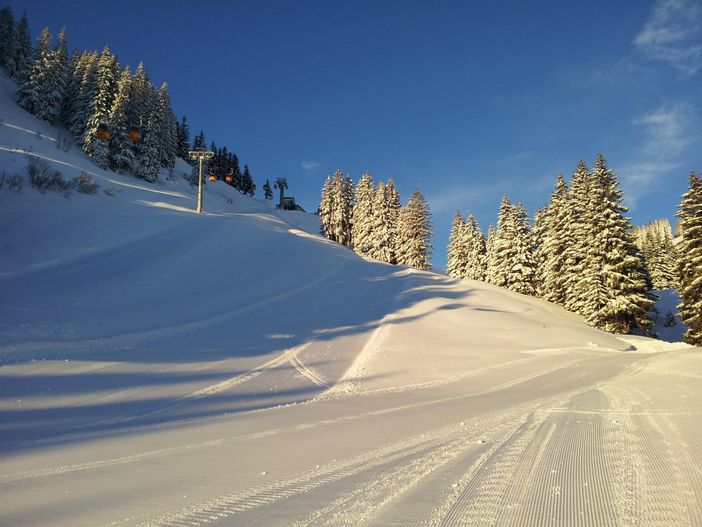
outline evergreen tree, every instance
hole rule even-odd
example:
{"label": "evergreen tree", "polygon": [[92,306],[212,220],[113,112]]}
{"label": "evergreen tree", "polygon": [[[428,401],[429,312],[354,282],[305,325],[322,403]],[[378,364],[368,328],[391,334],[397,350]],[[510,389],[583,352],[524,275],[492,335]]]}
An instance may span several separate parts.
{"label": "evergreen tree", "polygon": [[118,83],[117,94],[114,100],[108,119],[108,124],[111,134],[109,141],[109,166],[114,170],[130,170],[134,164],[134,145],[128,134],[128,125],[126,113],[128,98],[131,88],[131,75],[128,65],[121,73]]}
{"label": "evergreen tree", "polygon": [[44,96],[46,108],[45,113],[38,113],[37,117],[51,122],[60,117],[64,95],[68,79],[68,61],[67,38],[66,29],[63,27],[58,36],[58,42],[50,57],[50,61],[48,65],[47,83],[44,86]]}
{"label": "evergreen tree", "polygon": [[465,271],[467,260],[467,250],[466,243],[467,239],[466,232],[466,225],[459,211],[456,211],[452,223],[449,239],[449,243],[447,253],[447,265],[446,272],[451,278],[461,279],[465,277]]}
{"label": "evergreen tree", "polygon": [[189,127],[185,116],[182,116],[181,121],[177,126],[177,156],[185,160],[189,160],[190,138]]}
{"label": "evergreen tree", "polygon": [[496,233],[491,243],[490,260],[488,264],[488,280],[492,283],[523,294],[533,294],[534,266],[533,253],[527,215],[522,203],[514,207],[510,202],[506,195],[502,201],[498,217],[498,224]]}
{"label": "evergreen tree", "polygon": [[130,124],[138,124],[145,125],[150,117],[151,113],[156,105],[158,95],[149,78],[148,73],[141,62],[135,72],[131,84],[131,92],[128,98],[129,103],[127,107],[127,117]]}
{"label": "evergreen tree", "polygon": [[585,282],[580,284],[587,273],[587,255],[592,242],[593,230],[595,225],[594,214],[594,179],[587,165],[581,160],[572,178],[568,202],[568,221],[566,225],[568,244],[568,249],[564,264],[565,307],[570,311],[586,315],[585,304],[588,300],[589,292]]}
{"label": "evergreen tree", "polygon": [[354,249],[358,254],[367,255],[372,250],[372,239],[374,227],[374,203],[376,196],[376,192],[372,176],[366,172],[360,179],[355,189],[354,199],[354,203],[352,211],[352,225],[351,232]]}
{"label": "evergreen tree", "polygon": [[533,252],[534,268],[534,279],[533,283],[534,289],[535,296],[543,297],[543,291],[544,287],[543,278],[543,273],[545,257],[543,247],[546,234],[548,207],[542,209],[538,208],[535,210],[533,227],[531,231]]}
{"label": "evergreen tree", "polygon": [[331,223],[331,234],[330,239],[344,245],[350,246],[352,244],[351,223],[351,214],[353,202],[353,183],[351,179],[343,174],[340,170],[337,170],[332,181],[332,193],[331,200],[332,204]]}
{"label": "evergreen tree", "polygon": [[515,235],[516,227],[514,221],[513,207],[507,196],[503,196],[498,215],[497,229],[490,241],[489,259],[487,269],[487,278],[489,282],[502,287],[507,285],[512,249],[511,245],[513,236]]}
{"label": "evergreen tree", "polygon": [[535,294],[534,285],[535,265],[533,252],[532,237],[530,230],[528,218],[524,205],[520,203],[514,209],[514,219],[516,231],[516,235],[513,241],[514,254],[510,271],[508,277],[508,282],[507,287],[514,291],[524,294],[531,295]]}
{"label": "evergreen tree", "polygon": [[143,145],[138,157],[139,167],[139,176],[149,182],[156,182],[161,167],[172,166],[171,162],[175,159],[175,120],[170,109],[167,84],[165,82],[159,91],[156,104],[152,109],[147,125]]}
{"label": "evergreen tree", "polygon": [[429,208],[420,190],[415,190],[406,206],[401,209],[398,221],[398,229],[396,243],[396,253],[397,263],[424,270],[431,269],[430,261],[432,247],[431,243],[432,233],[432,228]]}
{"label": "evergreen tree", "polygon": [[116,57],[110,51],[106,45],[98,61],[95,76],[96,92],[88,108],[88,117],[83,137],[83,149],[87,154],[92,156],[96,165],[106,169],[109,165],[109,146],[108,141],[98,135],[98,131],[101,126],[108,126],[110,112],[117,93],[118,74]]}
{"label": "evergreen tree", "polygon": [[677,287],[676,264],[676,251],[673,241],[672,229],[667,219],[662,219],[634,229],[633,233],[638,247],[642,253],[651,288],[660,290]]}
{"label": "evergreen tree", "polygon": [[171,109],[170,98],[168,88],[168,84],[164,82],[159,90],[154,109],[157,113],[158,121],[159,159],[162,167],[166,168],[170,168],[174,165],[177,152],[176,118]]}
{"label": "evergreen tree", "polygon": [[24,77],[18,93],[18,103],[26,110],[35,115],[39,114],[43,115],[47,113],[48,101],[45,100],[46,92],[45,85],[49,82],[48,78],[52,52],[51,47],[51,43],[52,37],[48,27],[43,29],[38,39],[37,44],[32,61],[27,73]]}
{"label": "evergreen tree", "polygon": [[241,176],[241,187],[240,191],[246,195],[253,196],[256,188],[248,167],[245,163],[244,170]]}
{"label": "evergreen tree", "polygon": [[10,48],[6,60],[7,69],[10,77],[19,84],[23,83],[31,65],[32,57],[32,51],[31,40],[26,13],[23,13],[16,30],[11,41]]}
{"label": "evergreen tree", "polygon": [[494,266],[496,261],[494,257],[494,245],[496,234],[496,228],[491,224],[488,229],[488,234],[485,241],[485,280],[493,284],[494,272]]}
{"label": "evergreen tree", "polygon": [[466,249],[466,259],[463,274],[463,278],[474,280],[484,280],[486,273],[486,240],[479,226],[477,219],[471,213],[467,218],[465,224],[464,233]]}
{"label": "evergreen tree", "polygon": [[40,119],[50,122],[57,118],[60,112],[66,80],[67,58],[67,46],[65,29],[61,31],[56,48],[51,48],[51,34],[48,28],[45,28],[40,35],[31,66],[21,85],[18,95],[18,101],[20,105]]}
{"label": "evergreen tree", "polygon": [[69,123],[71,133],[77,141],[82,143],[90,113],[91,104],[97,93],[97,68],[100,57],[97,53],[92,52],[85,55],[84,64],[82,70],[82,75],[74,108]]}
{"label": "evergreen tree", "polygon": [[85,63],[83,58],[87,52],[82,53],[75,49],[68,63],[65,78],[65,86],[61,103],[61,109],[59,115],[60,119],[65,123],[70,123],[75,109],[76,100],[78,97],[81,80]]}
{"label": "evergreen tree", "polygon": [[678,267],[680,286],[680,315],[684,324],[689,327],[683,338],[687,343],[698,346],[702,345],[702,179],[692,171],[689,177],[689,184],[687,192],[683,194],[677,215],[680,219],[682,238],[678,247]]}
{"label": "evergreen tree", "polygon": [[562,305],[566,304],[567,284],[567,262],[570,246],[569,230],[570,216],[569,191],[563,175],[559,173],[550,202],[543,212],[538,261],[539,285],[539,296],[549,301]]}
{"label": "evergreen tree", "polygon": [[390,258],[388,263],[397,264],[397,259],[396,250],[399,225],[399,216],[402,208],[399,193],[392,179],[388,179],[385,189],[384,194],[387,205],[387,222],[386,226],[389,248],[390,246]]}
{"label": "evergreen tree", "polygon": [[239,161],[237,155],[231,152],[228,162],[229,169],[232,173],[232,186],[241,192],[243,185],[242,181],[243,177],[242,173],[241,173]]}
{"label": "evergreen tree", "polygon": [[202,129],[199,134],[196,135],[193,141],[192,150],[195,151],[203,151],[207,150],[205,135]]}
{"label": "evergreen tree", "polygon": [[154,182],[157,180],[161,166],[160,154],[161,146],[161,116],[158,108],[153,108],[147,124],[145,135],[138,159],[138,168],[137,175],[141,178],[148,182]]}
{"label": "evergreen tree", "polygon": [[266,181],[263,186],[264,195],[266,200],[272,200],[273,198],[273,193],[268,179],[266,179]]}
{"label": "evergreen tree", "polygon": [[588,241],[590,245],[586,256],[583,276],[576,287],[587,292],[580,295],[583,300],[583,314],[588,322],[598,328],[617,333],[627,333],[633,329],[647,332],[651,324],[647,315],[654,303],[647,297],[642,259],[632,237],[630,221],[624,214],[627,210],[621,203],[622,197],[614,172],[608,168],[605,158],[600,153],[596,160],[593,173],[593,184],[590,205],[593,211],[592,235]]}
{"label": "evergreen tree", "polygon": [[330,239],[332,235],[332,212],[333,210],[332,195],[333,184],[331,176],[328,176],[325,181],[322,191],[319,209],[320,223],[320,228],[321,234]]}
{"label": "evergreen tree", "polygon": [[392,188],[381,181],[378,185],[373,200],[371,222],[372,227],[367,238],[368,248],[367,255],[377,260],[389,263],[395,263],[394,258],[395,251],[394,249],[397,226],[397,220],[393,210],[393,203]]}
{"label": "evergreen tree", "polygon": [[11,7],[4,7],[0,12],[0,66],[7,66],[12,47],[12,45],[15,35],[15,30],[14,17],[10,8]]}

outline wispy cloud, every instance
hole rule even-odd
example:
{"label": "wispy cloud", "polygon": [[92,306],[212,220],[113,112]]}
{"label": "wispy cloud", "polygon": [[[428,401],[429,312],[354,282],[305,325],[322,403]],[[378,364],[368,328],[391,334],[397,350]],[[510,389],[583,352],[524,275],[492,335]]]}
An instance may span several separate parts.
{"label": "wispy cloud", "polygon": [[689,75],[697,73],[702,67],[702,5],[695,0],[657,0],[651,15],[642,30],[634,39],[634,44],[651,59],[666,62],[680,71]]}
{"label": "wispy cloud", "polygon": [[488,203],[495,208],[499,205],[499,201],[503,195],[513,193],[516,186],[515,180],[502,178],[482,184],[456,185],[444,187],[437,191],[429,193],[427,197],[432,213],[452,213],[457,210],[463,212],[470,210],[474,212],[476,208]]}
{"label": "wispy cloud", "polygon": [[664,158],[670,158],[680,154],[685,147],[690,143],[689,126],[694,111],[690,104],[683,102],[664,104],[652,112],[634,120],[634,124],[643,127],[647,140],[645,146],[645,153],[649,156],[653,155]]}
{"label": "wispy cloud", "polygon": [[320,169],[322,165],[321,162],[315,160],[311,160],[309,161],[303,161],[301,164],[301,168],[307,172],[312,172],[316,171]]}
{"label": "wispy cloud", "polygon": [[665,104],[633,121],[634,125],[641,128],[644,138],[642,145],[636,152],[637,160],[621,167],[619,172],[623,185],[626,189],[627,203],[631,208],[635,208],[637,200],[644,195],[657,191],[665,180],[673,175],[683,165],[679,157],[691,143],[693,134],[691,125],[694,121],[694,110],[692,106],[684,102]]}
{"label": "wispy cloud", "polygon": [[645,161],[643,162],[626,165],[619,170],[619,174],[627,190],[626,196],[630,204],[634,203],[639,198],[655,189],[655,187],[661,183],[664,178],[669,176],[675,171],[680,168],[681,163],[676,161]]}

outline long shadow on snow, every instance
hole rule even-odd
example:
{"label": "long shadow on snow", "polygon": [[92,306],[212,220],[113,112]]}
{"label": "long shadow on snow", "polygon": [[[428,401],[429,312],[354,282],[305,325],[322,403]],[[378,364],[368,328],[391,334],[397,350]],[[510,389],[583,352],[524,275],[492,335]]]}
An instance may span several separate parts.
{"label": "long shadow on snow", "polygon": [[[279,355],[286,349],[295,348],[307,342],[328,342],[334,346],[358,346],[358,349],[332,349],[328,359],[333,363],[324,371],[331,384],[350,366],[366,339],[348,341],[345,337],[367,335],[382,324],[402,325],[415,321],[439,310],[449,310],[463,307],[458,301],[471,295],[473,291],[452,289],[452,282],[438,276],[385,265],[370,265],[350,255],[350,266],[357,265],[365,277],[346,281],[344,273],[351,270],[344,268],[326,278],[322,288],[325,294],[320,297],[318,288],[259,305],[196,331],[168,334],[128,350],[82,350],[76,354],[57,352],[55,358],[71,357],[87,361],[112,360],[149,364],[212,363],[226,359],[261,356],[268,360]],[[3,443],[11,450],[13,443],[34,437],[69,435],[65,442],[81,441],[73,432],[79,429],[126,433],[146,426],[176,424],[185,420],[263,408],[307,400],[321,391],[318,386],[272,394],[266,391],[249,393],[236,390],[229,394],[205,397],[201,400],[188,400],[186,408],[142,418],[144,410],[166,408],[182,399],[183,395],[151,399],[140,399],[122,403],[105,401],[71,409],[55,408],[4,411]],[[74,393],[97,393],[133,387],[147,390],[153,387],[195,382],[205,385],[232,375],[230,368],[225,374],[220,371],[195,373],[188,375],[150,374],[136,375],[134,380],[97,372],[73,377],[74,387],[68,375],[53,385],[48,377],[12,379],[4,396],[13,397],[13,389],[29,396],[55,388],[57,397]],[[435,301],[425,311],[402,315],[403,311],[427,300]],[[103,420],[115,418],[102,424],[95,424],[96,415]],[[20,390],[16,385],[27,381],[27,390]],[[20,450],[28,448],[28,443],[14,446]],[[388,319],[390,313],[398,315]]]}
{"label": "long shadow on snow", "polygon": [[[238,391],[234,393],[222,393],[202,399],[192,399],[175,404],[172,398],[154,398],[123,402],[110,402],[71,408],[48,409],[42,408],[4,410],[4,423],[0,427],[0,453],[7,453],[40,449],[65,444],[79,443],[106,436],[112,438],[172,427],[195,425],[202,420],[268,409],[282,405],[304,403],[325,391],[317,385],[273,392],[262,392]],[[379,378],[373,375],[370,379]]]}

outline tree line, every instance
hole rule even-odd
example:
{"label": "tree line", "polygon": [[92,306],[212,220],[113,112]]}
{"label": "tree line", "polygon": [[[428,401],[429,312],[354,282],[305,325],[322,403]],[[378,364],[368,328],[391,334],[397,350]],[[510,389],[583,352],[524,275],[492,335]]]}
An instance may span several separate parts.
{"label": "tree line", "polygon": [[[49,28],[44,28],[38,38],[36,47],[32,47],[26,13],[16,25],[10,7],[0,10],[0,63],[19,87],[16,97],[18,104],[41,120],[66,124],[74,140],[99,168],[128,172],[148,182],[156,182],[161,168],[172,169],[177,156],[189,162],[188,150],[207,149],[203,131],[195,138],[191,149],[188,124],[184,115],[179,123],[171,107],[168,84],[164,82],[158,89],[151,83],[148,73],[142,63],[133,74],[128,66],[121,67],[116,57],[106,45],[102,52],[73,50],[69,58],[66,28],[59,32],[55,45]],[[225,147],[218,148],[213,141],[210,148],[215,154],[207,173],[225,181],[245,194],[253,195],[256,188],[247,165],[240,171],[238,158]]]}
{"label": "tree line", "polygon": [[405,206],[401,205],[400,197],[392,178],[385,182],[379,181],[376,187],[372,176],[368,173],[363,174],[355,187],[351,178],[337,170],[334,175],[327,178],[323,187],[319,211],[322,234],[332,240],[352,248],[359,254],[392,264],[405,265],[425,270],[431,268],[430,260],[432,248],[431,241],[433,233],[429,208],[420,190],[415,190]]}
{"label": "tree line", "polygon": [[660,222],[634,231],[626,213],[616,175],[602,155],[598,155],[592,170],[581,160],[569,183],[559,174],[549,203],[536,211],[531,225],[523,204],[513,205],[505,195],[500,206],[496,229],[491,225],[485,238],[473,214],[464,219],[456,212],[449,239],[447,272],[452,277],[482,280],[525,294],[536,296],[561,305],[570,311],[580,314],[592,326],[615,333],[650,332],[651,323],[647,315],[655,303],[649,290],[678,285],[681,295],[681,318],[689,328],[684,339],[691,344],[702,344],[702,183],[694,173],[690,177],[690,190],[685,195],[679,212],[682,240],[675,250],[669,224]]}

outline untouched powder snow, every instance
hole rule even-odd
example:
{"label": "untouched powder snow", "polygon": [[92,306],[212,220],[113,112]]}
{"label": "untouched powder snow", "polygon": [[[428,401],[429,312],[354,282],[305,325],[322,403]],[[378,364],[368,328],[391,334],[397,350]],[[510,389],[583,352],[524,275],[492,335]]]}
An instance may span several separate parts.
{"label": "untouched powder snow", "polygon": [[23,174],[28,148],[70,177],[89,170],[102,188],[95,196],[40,194],[26,184],[21,193],[0,189],[0,459],[0,525],[129,525],[379,525],[702,525],[702,356],[699,349],[637,337],[620,337],[597,331],[557,306],[486,284],[364,260],[350,250],[319,237],[317,216],[276,210],[267,202],[246,198],[222,183],[207,185],[204,216],[194,214],[196,191],[180,177],[187,164],[176,166],[175,180],[149,185],[131,177],[98,170],[76,147],[64,153],[49,139],[59,133],[4,99],[0,101],[0,171]]}

